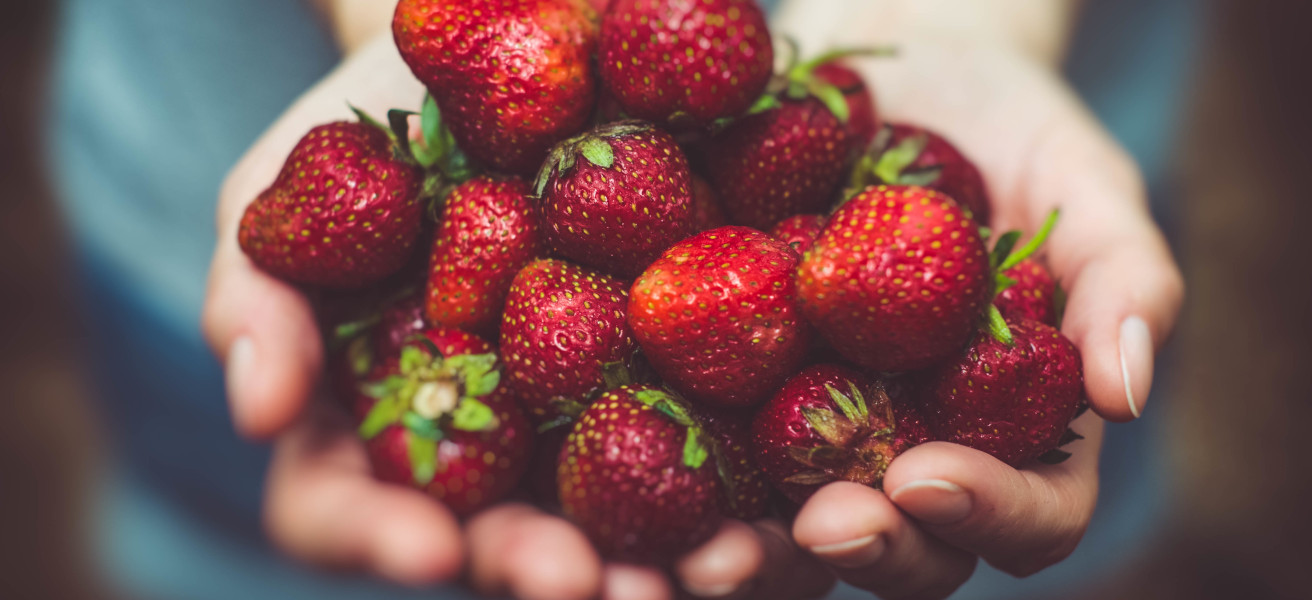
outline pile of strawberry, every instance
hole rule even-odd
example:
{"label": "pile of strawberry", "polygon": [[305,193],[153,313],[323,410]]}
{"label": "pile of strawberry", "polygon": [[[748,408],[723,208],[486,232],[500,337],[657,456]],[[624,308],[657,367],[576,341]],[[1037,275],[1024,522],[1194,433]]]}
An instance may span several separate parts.
{"label": "pile of strawberry", "polygon": [[880,123],[871,91],[837,52],[775,70],[775,53],[763,13],[751,0],[617,0],[600,16],[583,0],[400,0],[394,20],[395,43],[413,72],[431,91],[419,115],[392,110],[385,125],[367,117],[317,127],[300,141],[274,184],[250,205],[240,227],[240,243],[254,263],[317,297],[329,339],[331,385],[353,410],[379,479],[417,487],[464,515],[516,492],[564,512],[609,556],[635,561],[664,562],[708,538],[723,517],[753,519],[803,501],[822,484],[844,479],[878,487],[891,460],[916,444],[938,439],[977,448],[1017,467],[1063,458],[1069,424],[1085,404],[1079,350],[1057,330],[1059,293],[1051,275],[1032,257],[1056,218],[1021,247],[1017,232],[988,239],[989,198],[977,169],[945,139],[919,127]]}

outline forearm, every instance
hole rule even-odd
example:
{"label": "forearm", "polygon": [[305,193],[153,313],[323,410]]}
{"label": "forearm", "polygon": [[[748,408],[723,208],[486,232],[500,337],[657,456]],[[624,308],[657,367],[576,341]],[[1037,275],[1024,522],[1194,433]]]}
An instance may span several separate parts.
{"label": "forearm", "polygon": [[813,53],[831,47],[869,46],[873,44],[901,45],[929,41],[940,44],[964,47],[980,45],[1012,49],[1028,55],[1054,67],[1062,60],[1080,0],[785,0],[774,20],[775,31],[797,38],[805,51]]}
{"label": "forearm", "polygon": [[378,35],[388,30],[396,3],[395,0],[309,0],[310,4],[322,15],[330,28],[339,46],[345,54],[350,54]]}

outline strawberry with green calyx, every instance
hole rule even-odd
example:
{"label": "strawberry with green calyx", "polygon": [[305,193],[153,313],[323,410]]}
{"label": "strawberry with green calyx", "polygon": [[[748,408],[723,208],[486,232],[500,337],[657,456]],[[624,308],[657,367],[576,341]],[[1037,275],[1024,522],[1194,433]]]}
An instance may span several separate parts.
{"label": "strawberry with green calyx", "polygon": [[1015,283],[999,291],[994,301],[1003,317],[1009,320],[1028,319],[1056,327],[1060,324],[1058,310],[1061,297],[1056,280],[1043,264],[1031,258],[1026,258],[1002,273]]}
{"label": "strawberry with green calyx", "polygon": [[927,441],[928,435],[919,424],[919,416],[912,404],[891,399],[881,381],[871,379],[851,369],[834,365],[817,365],[806,369],[788,381],[757,415],[753,423],[753,440],[759,466],[778,490],[795,502],[801,503],[822,486],[830,482],[844,480],[879,488],[886,470],[894,458],[914,445]]}
{"label": "strawberry with green calyx", "polygon": [[1057,448],[1080,437],[1067,429],[1085,404],[1082,366],[1079,349],[1056,329],[1038,322],[1021,319],[1007,322],[1010,344],[989,335],[978,335],[970,347],[953,359],[916,376],[922,380],[921,395],[930,426],[937,438],[981,450],[1015,467],[1021,467],[1037,459],[1056,463],[1070,454]]}
{"label": "strawberry with green calyx", "polygon": [[316,127],[298,142],[273,184],[248,206],[239,225],[239,245],[255,264],[273,275],[295,283],[335,288],[358,288],[379,282],[405,265],[421,233],[424,204],[434,187],[409,147],[389,129],[357,109],[358,122],[338,122]]}
{"label": "strawberry with green calyx", "polygon": [[620,560],[664,565],[710,538],[719,526],[720,461],[715,458],[715,445],[683,401],[663,390],[646,386],[628,386],[609,391],[587,408],[567,438],[559,458],[557,478],[562,511],[586,533],[603,555]]}
{"label": "strawberry with green calyx", "polygon": [[633,277],[666,248],[691,233],[692,181],[687,159],[672,136],[642,121],[624,121],[608,124],[561,143],[552,150],[537,179],[535,190],[542,199],[541,208],[550,246],[559,255],[622,277]]}
{"label": "strawberry with green calyx", "polygon": [[503,313],[500,332],[500,345],[506,367],[507,384],[513,389],[534,422],[540,424],[573,414],[607,388],[607,365],[620,362],[630,373],[635,365],[636,346],[625,317],[628,295],[627,285],[613,277],[560,260],[535,260],[520,271],[512,282]]}
{"label": "strawberry with green calyx", "polygon": [[842,182],[848,164],[860,147],[861,135],[850,127],[851,108],[843,90],[815,74],[818,66],[856,52],[837,52],[794,66],[774,86],[773,91],[758,103],[759,110],[736,121],[699,148],[699,155],[705,158],[705,171],[732,222],[768,231],[781,220],[796,214],[827,212]]}
{"label": "strawberry with green calyx", "polygon": [[702,128],[721,118],[739,116],[761,95],[770,79],[775,58],[765,13],[751,0],[701,0],[694,2],[671,2],[667,0],[614,0],[602,20],[598,62],[604,87],[629,116],[681,128]]}
{"label": "strawberry with green calyx", "polygon": [[596,101],[596,76],[592,61],[598,34],[595,11],[581,0],[400,0],[393,19],[393,34],[400,54],[420,82],[429,89],[449,121],[454,139],[471,157],[497,171],[524,176],[533,174],[552,145],[578,132],[587,122]]}
{"label": "strawberry with green calyx", "polygon": [[496,353],[443,355],[427,336],[421,336],[382,368],[378,378],[360,386],[361,394],[375,400],[357,429],[364,440],[376,475],[382,480],[412,486],[425,491],[461,515],[467,515],[501,498],[516,485],[527,464],[532,433],[517,403],[501,383]]}
{"label": "strawberry with green calyx", "polygon": [[810,249],[828,221],[828,217],[824,215],[812,214],[802,214],[790,217],[779,222],[770,233],[771,236],[787,244],[800,255]]}
{"label": "strawberry with green calyx", "polygon": [[1059,210],[1053,210],[1033,237],[1021,248],[1015,248],[1022,234],[1018,231],[1010,231],[999,237],[989,258],[993,287],[989,302],[985,310],[985,325],[989,333],[1000,342],[1006,344],[1011,344],[1011,335],[1007,328],[1006,323],[995,299],[1019,282],[1008,275],[1014,268],[1035,254],[1041,247],[1055,227],[1059,217]]}
{"label": "strawberry with green calyx", "polygon": [[900,124],[890,124],[880,130],[852,171],[849,188],[851,196],[875,184],[900,185],[915,185],[937,190],[952,198],[968,210],[973,219],[982,224],[988,224],[992,212],[987,188],[977,167],[954,146],[939,134],[922,127]]}
{"label": "strawberry with green calyx", "polygon": [[789,246],[761,232],[744,227],[731,226],[704,232],[673,245],[634,282],[628,304],[628,323],[648,360],[664,381],[696,403],[712,406],[742,408],[760,403],[804,362],[813,332],[803,320],[795,298],[794,274],[799,257]]}

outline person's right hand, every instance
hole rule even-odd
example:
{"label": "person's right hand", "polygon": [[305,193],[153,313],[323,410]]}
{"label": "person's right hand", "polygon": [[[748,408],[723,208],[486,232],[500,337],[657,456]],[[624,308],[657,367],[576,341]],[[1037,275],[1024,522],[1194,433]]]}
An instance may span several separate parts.
{"label": "person's right hand", "polygon": [[230,409],[238,431],[253,439],[272,439],[276,449],[267,477],[264,524],[272,540],[292,556],[320,566],[366,571],[402,584],[426,585],[466,575],[468,584],[479,592],[538,599],[666,600],[675,597],[674,582],[697,597],[788,599],[817,596],[833,585],[833,577],[808,554],[797,551],[785,526],[773,520],[750,524],[731,521],[711,540],[675,563],[670,577],[657,569],[604,562],[581,532],[566,521],[525,504],[507,503],[489,508],[462,524],[442,505],[416,489],[375,481],[363,446],[345,414],[317,396],[324,354],[311,305],[298,289],[259,270],[238,248],[237,227],[246,205],[271,182],[300,137],[315,125],[350,117],[347,100],[377,116],[394,107],[417,107],[424,91],[407,70],[386,34],[354,53],[339,68],[295,103],[264,135],[231,172],[221,192],[218,210],[218,243],[212,263],[203,324],[207,339],[225,364]]}

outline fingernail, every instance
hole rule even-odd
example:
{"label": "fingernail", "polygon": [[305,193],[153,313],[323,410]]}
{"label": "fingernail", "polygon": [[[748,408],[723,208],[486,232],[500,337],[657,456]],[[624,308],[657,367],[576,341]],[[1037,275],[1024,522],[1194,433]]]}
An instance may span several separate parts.
{"label": "fingernail", "polygon": [[256,351],[253,341],[248,336],[242,336],[233,342],[229,349],[225,363],[225,380],[230,398],[239,397],[246,392],[255,365]]}
{"label": "fingernail", "polygon": [[1121,323],[1119,343],[1120,361],[1126,396],[1130,411],[1134,418],[1139,418],[1151,387],[1153,372],[1153,344],[1150,331],[1146,322],[1137,316],[1130,316]]}
{"label": "fingernail", "polygon": [[727,596],[736,592],[740,587],[740,583],[702,584],[684,581],[683,585],[686,591],[694,596],[701,598],[721,598]]}
{"label": "fingernail", "polygon": [[969,494],[959,486],[948,481],[933,479],[925,479],[907,483],[891,493],[890,498],[902,509],[917,519],[933,524],[944,525],[955,523],[965,519],[972,511],[972,502]]}
{"label": "fingernail", "polygon": [[846,568],[855,568],[866,567],[877,562],[884,552],[886,544],[878,534],[867,536],[839,543],[813,546],[809,548],[811,552],[825,561],[836,566]]}

